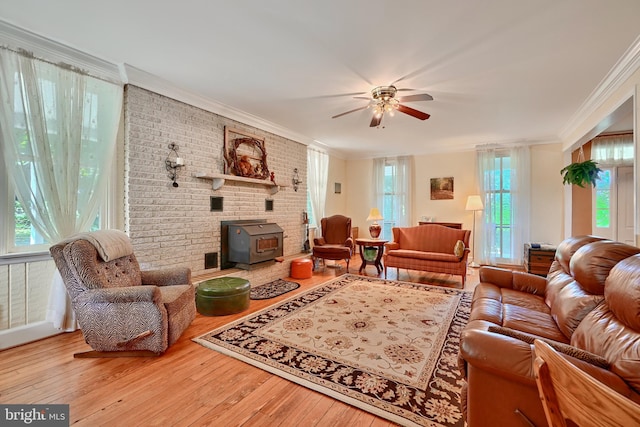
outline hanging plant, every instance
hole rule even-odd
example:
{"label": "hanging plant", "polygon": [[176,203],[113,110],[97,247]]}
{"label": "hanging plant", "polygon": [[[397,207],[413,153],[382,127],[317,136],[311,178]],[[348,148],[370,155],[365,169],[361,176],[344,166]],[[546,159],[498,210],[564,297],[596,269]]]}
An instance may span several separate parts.
{"label": "hanging plant", "polygon": [[591,160],[581,162],[573,163],[563,168],[560,172],[563,177],[563,184],[568,184],[577,185],[583,188],[588,184],[594,187],[596,186],[596,182],[599,177],[599,173],[603,171],[597,167],[597,163]]}

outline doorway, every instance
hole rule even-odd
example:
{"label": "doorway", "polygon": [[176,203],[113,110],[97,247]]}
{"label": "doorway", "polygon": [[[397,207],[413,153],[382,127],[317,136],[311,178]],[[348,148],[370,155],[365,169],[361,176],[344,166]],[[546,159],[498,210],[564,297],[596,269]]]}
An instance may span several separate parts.
{"label": "doorway", "polygon": [[602,172],[593,193],[592,216],[592,227],[595,235],[635,246],[634,219],[634,195],[633,166],[619,166],[617,167],[602,167]]}

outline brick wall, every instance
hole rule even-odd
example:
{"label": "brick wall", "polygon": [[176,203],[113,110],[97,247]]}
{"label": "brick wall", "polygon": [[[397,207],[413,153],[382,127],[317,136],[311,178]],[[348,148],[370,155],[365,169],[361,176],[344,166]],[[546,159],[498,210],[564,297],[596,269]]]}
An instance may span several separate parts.
{"label": "brick wall", "polygon": [[[157,268],[175,266],[188,266],[194,275],[212,272],[220,269],[204,269],[204,253],[217,252],[220,261],[220,222],[224,220],[263,219],[279,224],[284,230],[284,256],[292,256],[300,252],[305,238],[301,212],[306,209],[306,146],[301,144],[129,84],[125,91],[125,222],[139,261],[144,268]],[[269,170],[275,173],[276,182],[289,186],[272,196],[266,187],[248,183],[227,181],[221,189],[214,192],[211,181],[193,177],[196,172],[223,173],[223,154],[225,125],[264,138]],[[272,266],[233,274],[250,279],[253,285],[288,276],[289,261]],[[186,166],[180,170],[177,182],[180,187],[173,187],[165,167],[170,142],[179,145],[179,156],[184,158]],[[224,212],[210,212],[210,196],[223,196]],[[298,168],[302,183],[296,193],[290,185],[294,168]],[[265,212],[265,199],[273,199],[273,211]]]}

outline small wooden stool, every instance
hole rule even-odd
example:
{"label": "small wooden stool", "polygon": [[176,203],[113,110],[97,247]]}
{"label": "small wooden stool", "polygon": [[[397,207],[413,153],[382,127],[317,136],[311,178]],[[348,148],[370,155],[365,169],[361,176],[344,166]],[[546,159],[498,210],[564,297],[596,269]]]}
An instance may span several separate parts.
{"label": "small wooden stool", "polygon": [[204,281],[198,285],[196,292],[196,307],[198,312],[206,316],[218,316],[232,314],[241,312],[245,310],[249,307],[250,297],[250,282],[246,279],[235,277],[221,277]]}
{"label": "small wooden stool", "polygon": [[310,258],[292,259],[291,266],[291,277],[297,279],[304,279],[311,278],[313,274],[312,272],[313,268],[313,262]]}

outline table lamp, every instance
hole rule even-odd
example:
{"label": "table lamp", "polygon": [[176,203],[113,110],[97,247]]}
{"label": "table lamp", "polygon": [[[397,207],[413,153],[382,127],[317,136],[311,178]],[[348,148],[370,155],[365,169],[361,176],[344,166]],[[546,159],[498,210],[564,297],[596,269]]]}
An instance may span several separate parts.
{"label": "table lamp", "polygon": [[375,221],[370,225],[369,230],[370,234],[373,239],[377,239],[379,237],[381,230],[381,226],[377,222],[377,220],[381,220],[383,219],[378,208],[374,207],[370,209],[369,215],[366,220],[369,221]]}

